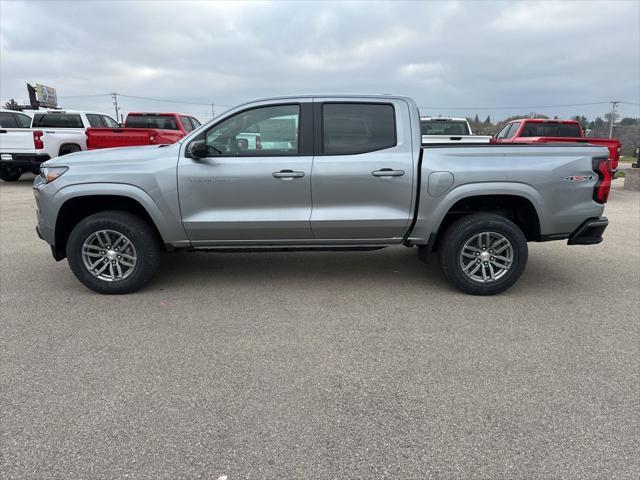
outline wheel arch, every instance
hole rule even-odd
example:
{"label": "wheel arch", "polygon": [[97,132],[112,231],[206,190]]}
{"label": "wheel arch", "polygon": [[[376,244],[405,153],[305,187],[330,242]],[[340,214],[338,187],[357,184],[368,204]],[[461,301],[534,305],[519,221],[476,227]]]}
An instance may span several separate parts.
{"label": "wheel arch", "polygon": [[[76,225],[85,218],[100,211],[115,210],[127,211],[135,214],[149,223],[155,232],[160,243],[166,249],[171,248],[168,241],[167,227],[159,210],[145,192],[132,192],[131,189],[140,190],[135,187],[131,187],[130,191],[110,191],[102,185],[103,191],[94,184],[88,184],[86,190],[66,195],[60,202],[60,207],[57,212],[54,231],[55,239],[55,251],[57,260],[65,257],[66,244],[71,232]],[[66,188],[59,192],[64,192]]]}
{"label": "wheel arch", "polygon": [[539,215],[533,203],[524,196],[509,194],[482,194],[467,196],[462,198],[453,203],[442,218],[437,229],[436,239],[440,238],[450,225],[458,219],[466,215],[479,212],[494,213],[504,216],[515,223],[523,233],[528,241],[538,241],[541,237],[541,227]]}
{"label": "wheel arch", "polygon": [[79,144],[75,142],[64,142],[59,145],[58,150],[58,156],[62,156],[70,152],[62,153],[66,148],[74,147],[77,147],[79,151],[82,151],[82,146]]}
{"label": "wheel arch", "polygon": [[502,214],[516,223],[525,235],[528,241],[540,241],[543,224],[542,206],[544,202],[539,193],[531,186],[524,184],[500,182],[494,183],[468,184],[452,189],[442,198],[437,200],[432,197],[421,197],[421,206],[415,228],[410,237],[417,244],[430,244],[434,248],[448,226],[463,215],[478,212],[486,212]]}

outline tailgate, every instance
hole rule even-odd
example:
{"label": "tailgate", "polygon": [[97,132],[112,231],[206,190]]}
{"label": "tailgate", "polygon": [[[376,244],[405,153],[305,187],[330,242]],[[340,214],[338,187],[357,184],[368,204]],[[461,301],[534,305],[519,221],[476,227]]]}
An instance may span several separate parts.
{"label": "tailgate", "polygon": [[4,153],[27,153],[35,151],[33,132],[31,129],[4,128],[0,128],[0,151]]}
{"label": "tailgate", "polygon": [[[619,140],[615,139],[602,138],[580,137],[519,137],[518,141],[525,143],[581,143],[607,147],[609,151],[609,159],[611,162],[611,168],[616,169],[619,161],[621,144]],[[531,141],[529,142],[523,142],[528,139]]]}
{"label": "tailgate", "polygon": [[106,128],[90,128],[86,130],[87,140],[87,145],[88,149],[94,149],[118,147],[148,145],[154,143],[156,132],[152,129],[126,128],[116,128],[112,129]]}

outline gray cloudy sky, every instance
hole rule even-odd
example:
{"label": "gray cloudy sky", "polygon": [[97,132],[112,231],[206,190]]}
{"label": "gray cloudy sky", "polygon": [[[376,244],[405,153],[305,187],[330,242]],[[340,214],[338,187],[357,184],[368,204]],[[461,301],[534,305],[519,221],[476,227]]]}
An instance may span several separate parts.
{"label": "gray cloudy sky", "polygon": [[[545,108],[497,109],[470,108],[457,110],[452,107],[475,107],[536,106],[601,102],[617,99],[640,104],[640,4],[639,0],[568,2],[386,2],[358,3],[320,2],[247,2],[111,1],[25,2],[0,0],[0,100],[4,103],[10,97],[27,99],[25,82],[37,82],[56,87],[63,107],[113,111],[107,92],[209,104],[231,105],[257,97],[303,93],[392,93],[412,95],[420,106],[446,108],[425,108],[422,113],[502,117],[534,110],[551,115],[569,116],[580,113],[593,117],[608,112],[610,105]],[[128,98],[119,98],[124,110],[179,110],[193,113],[203,120],[212,115],[210,106],[164,103]],[[640,107],[628,103],[620,108],[622,116],[640,116]]]}

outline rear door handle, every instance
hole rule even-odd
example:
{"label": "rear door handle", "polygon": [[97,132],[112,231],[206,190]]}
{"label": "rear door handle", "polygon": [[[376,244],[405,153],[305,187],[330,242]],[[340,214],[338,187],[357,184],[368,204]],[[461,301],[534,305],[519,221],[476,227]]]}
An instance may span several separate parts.
{"label": "rear door handle", "polygon": [[0,133],[7,133],[7,130],[2,129],[1,128]]}
{"label": "rear door handle", "polygon": [[404,170],[396,170],[389,168],[383,168],[383,169],[372,171],[372,175],[377,177],[398,176],[402,176],[406,173],[405,172]]}
{"label": "rear door handle", "polygon": [[286,170],[282,170],[277,172],[273,172],[272,175],[275,178],[287,179],[304,177],[305,173],[300,171]]}

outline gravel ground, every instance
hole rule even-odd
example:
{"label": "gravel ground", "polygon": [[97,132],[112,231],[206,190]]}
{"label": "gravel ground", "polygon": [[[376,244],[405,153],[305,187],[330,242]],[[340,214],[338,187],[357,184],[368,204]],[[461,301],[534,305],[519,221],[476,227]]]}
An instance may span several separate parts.
{"label": "gravel ground", "polygon": [[75,280],[65,262],[56,263],[34,232],[35,213],[29,178],[15,184],[0,183],[0,412],[0,477],[8,479],[82,478],[253,479],[428,479],[639,478],[640,330],[640,194],[621,189],[623,180],[617,180],[605,212],[611,222],[603,245],[567,247],[565,241],[530,245],[530,262],[519,284],[503,295],[486,298],[466,296],[448,286],[435,264],[425,266],[417,260],[416,251],[398,247],[373,252],[212,254],[188,253],[167,256],[159,275],[143,292],[112,298],[91,293]]}

